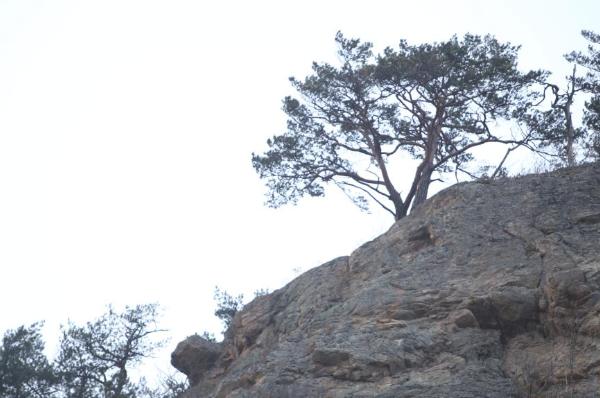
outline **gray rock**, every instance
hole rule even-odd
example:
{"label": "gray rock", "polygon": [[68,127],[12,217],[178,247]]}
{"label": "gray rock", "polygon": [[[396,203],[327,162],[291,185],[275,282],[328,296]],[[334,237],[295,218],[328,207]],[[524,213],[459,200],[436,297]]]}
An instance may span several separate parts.
{"label": "gray rock", "polygon": [[207,340],[197,335],[193,335],[178,344],[175,350],[171,355],[171,365],[187,376],[191,384],[197,384],[205,372],[214,366],[221,353],[221,348],[220,344]]}
{"label": "gray rock", "polygon": [[473,313],[468,309],[462,309],[456,311],[449,316],[450,321],[454,323],[458,328],[479,327],[479,324]]}
{"label": "gray rock", "polygon": [[237,315],[220,349],[183,350],[187,359],[175,361],[195,385],[182,396],[186,398],[213,397],[479,397],[558,396],[590,397],[600,389],[595,379],[600,370],[600,165],[593,164],[546,174],[482,183],[474,182],[455,185],[439,193],[407,217],[393,225],[388,232],[359,248],[348,257],[341,257],[305,273],[281,289],[253,301]]}

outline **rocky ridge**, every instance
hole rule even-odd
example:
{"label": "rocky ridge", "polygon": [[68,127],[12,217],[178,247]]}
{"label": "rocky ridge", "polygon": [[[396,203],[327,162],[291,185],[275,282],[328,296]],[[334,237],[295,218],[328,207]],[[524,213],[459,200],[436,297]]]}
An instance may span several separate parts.
{"label": "rocky ridge", "polygon": [[440,192],[407,217],[393,225],[389,231],[350,254],[308,271],[274,293],[257,298],[236,315],[223,343],[211,343],[195,335],[180,343],[172,357],[173,365],[188,376],[193,386],[182,398],[217,397],[500,397],[592,397],[600,394],[600,167],[598,163],[544,174],[496,181],[482,181],[458,184]]}

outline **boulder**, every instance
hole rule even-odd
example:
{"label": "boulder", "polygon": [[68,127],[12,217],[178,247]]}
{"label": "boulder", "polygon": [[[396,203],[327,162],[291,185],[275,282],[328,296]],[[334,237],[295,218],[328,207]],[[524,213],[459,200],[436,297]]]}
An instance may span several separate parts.
{"label": "boulder", "polygon": [[221,354],[222,349],[220,344],[208,340],[198,335],[193,335],[179,343],[174,351],[171,355],[171,364],[178,370],[187,376],[191,385],[197,384],[205,372],[213,367]]}

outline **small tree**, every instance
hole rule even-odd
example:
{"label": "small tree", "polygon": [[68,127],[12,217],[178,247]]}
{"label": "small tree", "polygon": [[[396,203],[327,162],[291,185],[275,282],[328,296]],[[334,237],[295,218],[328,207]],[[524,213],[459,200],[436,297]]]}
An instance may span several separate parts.
{"label": "small tree", "polygon": [[95,322],[89,322],[84,326],[79,326],[69,323],[63,330],[57,362],[57,367],[61,377],[65,396],[69,398],[118,398],[137,397],[139,387],[130,380],[128,371],[162,344],[152,339],[153,335],[164,330],[156,328],[157,304],[127,307],[123,313],[117,313],[111,308]]}
{"label": "small tree", "polygon": [[0,349],[0,397],[7,398],[47,398],[53,396],[56,390],[58,380],[52,367],[44,353],[44,344],[41,334],[42,321],[28,327],[22,326],[16,329],[7,331],[4,335]]}
{"label": "small tree", "polygon": [[217,307],[214,314],[224,323],[224,332],[230,327],[236,313],[243,308],[243,295],[241,294],[236,297],[232,296],[225,291],[215,287],[214,297]]}
{"label": "small tree", "polygon": [[600,159],[600,34],[586,30],[585,29],[581,34],[589,41],[587,53],[577,52],[573,52],[567,56],[567,59],[584,67],[587,72],[584,79],[586,91],[592,94],[592,98],[585,103],[584,118],[584,123],[591,133],[586,142],[587,146],[592,154],[596,159]]}
{"label": "small tree", "polygon": [[576,153],[575,146],[578,141],[585,141],[587,137],[587,130],[582,127],[576,127],[573,118],[573,105],[577,94],[585,90],[587,86],[584,78],[577,76],[577,68],[574,64],[572,72],[566,79],[566,89],[562,90],[557,84],[545,83],[544,95],[540,104],[546,97],[547,92],[551,91],[550,110],[540,111],[536,108],[532,108],[521,116],[533,135],[538,141],[541,148],[551,147],[556,151],[556,155],[569,166],[574,166],[576,162]]}
{"label": "small tree", "polygon": [[586,103],[586,110],[584,116],[584,122],[586,125],[593,133],[587,144],[590,153],[596,160],[600,160],[600,95],[595,95],[590,101]]}
{"label": "small tree", "polygon": [[[289,202],[294,203],[302,196],[323,196],[325,183],[333,183],[346,192],[357,205],[366,210],[369,197],[397,219],[404,217],[411,207],[419,206],[426,198],[434,174],[464,170],[463,166],[473,159],[470,149],[489,143],[526,144],[527,138],[503,138],[492,130],[491,124],[500,119],[509,119],[534,99],[528,88],[544,75],[540,71],[521,74],[517,69],[518,47],[499,42],[490,36],[466,35],[461,41],[456,37],[441,43],[414,45],[401,41],[397,51],[389,48],[379,57],[374,57],[371,44],[345,38],[339,32],[336,39],[342,64],[338,67],[327,64],[313,63],[313,73],[303,81],[290,78],[301,99],[285,97],[283,109],[288,116],[287,132],[268,140],[269,150],[262,155],[253,154],[252,161],[261,178],[265,178],[269,189],[268,205],[276,207]],[[390,169],[389,160],[402,152],[419,161],[415,170]],[[403,196],[393,176],[412,174],[412,182]]]}
{"label": "small tree", "polygon": [[142,398],[177,398],[190,387],[189,382],[180,374],[173,374],[169,375],[166,375],[160,378],[159,386],[155,388],[149,388],[145,386],[141,386],[139,389],[140,391],[137,397]]}

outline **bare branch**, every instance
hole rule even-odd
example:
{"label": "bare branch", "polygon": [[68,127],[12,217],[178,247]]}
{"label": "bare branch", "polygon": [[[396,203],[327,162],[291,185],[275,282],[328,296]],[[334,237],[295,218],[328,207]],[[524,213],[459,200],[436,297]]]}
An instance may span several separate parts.
{"label": "bare branch", "polygon": [[392,216],[396,217],[396,213],[385,205],[367,190],[360,186],[355,185],[344,181],[340,181],[339,183],[345,185],[346,185],[359,190],[365,193],[379,205],[385,210],[389,212]]}

